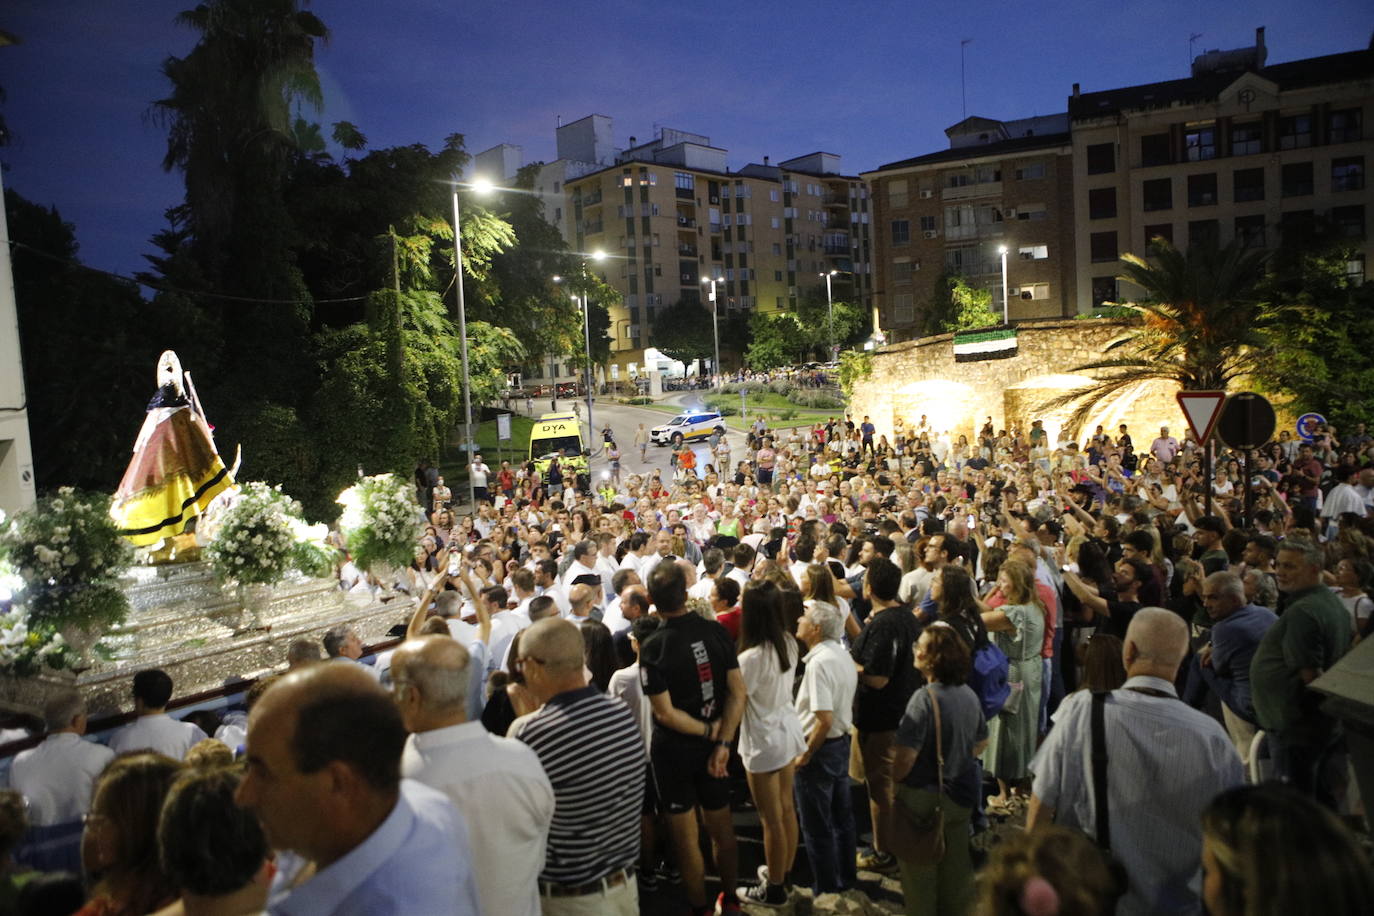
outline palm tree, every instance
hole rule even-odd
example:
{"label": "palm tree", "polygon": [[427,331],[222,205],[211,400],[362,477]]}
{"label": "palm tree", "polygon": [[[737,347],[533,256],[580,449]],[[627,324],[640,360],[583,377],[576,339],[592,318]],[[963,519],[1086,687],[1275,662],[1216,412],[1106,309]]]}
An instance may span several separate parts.
{"label": "palm tree", "polygon": [[1253,373],[1273,345],[1277,318],[1291,306],[1279,307],[1260,298],[1257,288],[1265,273],[1269,252],[1246,248],[1238,239],[1221,248],[1214,243],[1194,245],[1182,253],[1160,237],[1149,245],[1149,259],[1127,253],[1122,278],[1144,291],[1139,300],[1116,304],[1137,314],[1138,320],[1120,337],[1107,346],[1104,358],[1075,368],[1071,371],[1093,373],[1093,384],[1059,397],[1046,406],[1053,408],[1075,407],[1067,426],[1078,429],[1096,405],[1146,381],[1175,382],[1182,390],[1225,390],[1232,381]]}

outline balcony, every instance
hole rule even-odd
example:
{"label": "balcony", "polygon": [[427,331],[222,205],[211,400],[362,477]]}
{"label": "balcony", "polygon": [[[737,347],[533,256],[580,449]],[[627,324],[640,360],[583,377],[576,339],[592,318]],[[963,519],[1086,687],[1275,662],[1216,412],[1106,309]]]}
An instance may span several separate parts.
{"label": "balcony", "polygon": [[823,204],[828,207],[843,207],[847,208],[849,205],[849,195],[831,191],[827,193],[823,196]]}
{"label": "balcony", "polygon": [[695,245],[685,244],[678,244],[678,251],[681,256],[694,257],[698,255],[698,250]]}
{"label": "balcony", "polygon": [[1002,181],[970,184],[954,187],[947,187],[942,189],[942,200],[948,201],[955,200],[962,200],[993,196],[1000,196],[1002,192]]}
{"label": "balcony", "polygon": [[851,252],[851,247],[847,243],[843,244],[833,243],[828,243],[823,246],[824,253],[828,255],[849,255]]}
{"label": "balcony", "polygon": [[688,229],[693,228],[697,225],[696,220],[692,217],[681,214],[678,214],[676,218],[677,225],[681,229]]}
{"label": "balcony", "polygon": [[684,199],[695,203],[694,188],[687,188],[677,187],[675,190],[675,198]]}
{"label": "balcony", "polygon": [[604,223],[600,220],[593,221],[585,221],[583,225],[583,232],[588,235],[599,234],[604,231]]}
{"label": "balcony", "polygon": [[603,195],[601,190],[598,189],[581,198],[581,204],[584,208],[598,205],[602,203]]}

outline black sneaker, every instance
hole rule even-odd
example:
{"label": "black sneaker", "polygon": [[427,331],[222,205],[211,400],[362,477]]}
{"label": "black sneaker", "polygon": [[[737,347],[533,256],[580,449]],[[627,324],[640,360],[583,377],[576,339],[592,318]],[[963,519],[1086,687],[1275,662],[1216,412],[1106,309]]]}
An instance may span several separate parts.
{"label": "black sneaker", "polygon": [[772,908],[780,908],[787,905],[789,896],[785,889],[780,885],[765,883],[760,883],[749,886],[742,886],[737,889],[737,895],[741,903]]}
{"label": "black sneaker", "polygon": [[641,892],[653,893],[658,890],[660,884],[660,880],[658,876],[654,871],[641,868],[637,870],[638,886]]}

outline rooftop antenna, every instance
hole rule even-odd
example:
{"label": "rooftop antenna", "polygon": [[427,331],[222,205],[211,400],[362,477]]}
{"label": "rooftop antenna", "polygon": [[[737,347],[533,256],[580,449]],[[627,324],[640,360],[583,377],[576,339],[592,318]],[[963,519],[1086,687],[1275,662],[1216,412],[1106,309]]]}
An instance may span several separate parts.
{"label": "rooftop antenna", "polygon": [[967,119],[966,91],[965,70],[965,46],[970,43],[973,39],[962,39],[960,43],[961,67],[961,91],[962,117]]}
{"label": "rooftop antenna", "polygon": [[1203,37],[1203,33],[1191,33],[1188,40],[1188,65],[1191,72],[1191,67],[1194,59],[1193,52],[1193,48],[1194,44],[1199,38]]}

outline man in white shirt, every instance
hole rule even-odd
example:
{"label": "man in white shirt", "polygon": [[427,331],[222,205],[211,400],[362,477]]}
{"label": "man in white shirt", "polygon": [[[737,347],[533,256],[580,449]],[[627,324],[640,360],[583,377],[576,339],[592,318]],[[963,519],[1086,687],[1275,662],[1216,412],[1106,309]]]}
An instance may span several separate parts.
{"label": "man in white shirt", "polygon": [[79,823],[89,809],[94,781],[116,753],[100,744],[82,739],[87,726],[87,710],[84,698],[75,689],[61,690],[44,704],[44,715],[47,737],[36,747],[21,752],[14,757],[9,774],[10,786],[26,798],[30,824],[39,827]]}
{"label": "man in white shirt", "polygon": [[380,680],[380,670],[374,666],[364,664],[360,661],[364,648],[360,638],[354,628],[348,624],[338,624],[328,629],[322,638],[322,644],[330,661],[335,661],[355,664]]}
{"label": "man in white shirt", "polygon": [[173,692],[173,682],[165,672],[154,668],[136,673],[133,682],[136,720],[117,731],[110,740],[110,748],[117,754],[140,750],[151,750],[181,761],[192,746],[208,736],[196,725],[174,719],[167,715],[166,708]]}
{"label": "man in white shirt", "polygon": [[562,577],[562,588],[569,592],[580,576],[589,576],[596,577],[598,588],[604,590],[601,580],[601,575],[596,566],[598,550],[595,541],[589,539],[585,539],[574,544],[571,549],[572,561],[567,568]]}
{"label": "man in white shirt", "polygon": [[742,543],[734,548],[733,557],[734,567],[725,575],[736,580],[742,589],[748,583],[757,554],[755,547]]}
{"label": "man in white shirt", "polygon": [[1320,517],[1326,521],[1325,535],[1329,539],[1335,537],[1341,514],[1350,513],[1362,518],[1367,514],[1365,501],[1355,486],[1361,473],[1360,468],[1354,465],[1333,467],[1332,474],[1339,481],[1324,498]]}
{"label": "man in white shirt", "polygon": [[652,541],[654,552],[643,558],[640,565],[639,572],[642,581],[648,582],[654,567],[667,556],[671,555],[672,545],[672,536],[668,528],[661,528],[655,534]]}
{"label": "man in white shirt", "polygon": [[617,545],[614,534],[608,531],[600,531],[593,538],[598,548],[594,566],[595,571],[600,574],[605,593],[605,600],[609,602],[615,598],[617,593],[614,588],[613,578],[620,568],[614,554]]}
{"label": "man in white shirt", "polygon": [[625,586],[613,607],[609,607],[601,622],[610,630],[613,637],[618,636],[630,630],[634,620],[649,614],[650,602],[647,589],[636,579]]}
{"label": "man in white shirt", "polygon": [[1171,436],[1167,426],[1161,426],[1160,435],[1152,443],[1150,449],[1151,454],[1163,465],[1168,465],[1179,451],[1179,444],[1177,439]]}
{"label": "man in white shirt", "polygon": [[469,469],[469,473],[472,483],[475,503],[479,505],[489,501],[488,482],[491,470],[483,461],[482,455],[479,453],[474,455]]}
{"label": "man in white shirt", "polygon": [[722,575],[724,567],[724,552],[717,548],[709,548],[703,552],[702,559],[701,574],[696,582],[688,589],[688,597],[710,600],[713,593],[716,578]]}
{"label": "man in white shirt", "polygon": [[856,886],[856,830],[853,814],[848,772],[853,701],[857,686],[857,669],[839,641],[845,629],[840,610],[827,602],[808,601],[806,611],[798,621],[797,636],[808,646],[804,674],[795,702],[808,746],[796,761],[795,780],[800,829],[811,863],[815,894],[837,893]]}
{"label": "man in white shirt", "polygon": [[405,726],[410,733],[401,758],[401,776],[423,783],[445,794],[464,817],[473,838],[472,863],[483,913],[535,916],[540,912],[537,878],[545,860],[545,846],[554,808],[553,789],[536,754],[520,741],[492,735],[478,722],[469,722],[465,713],[469,655],[456,641],[440,636],[428,636],[402,643],[392,660],[394,695]]}
{"label": "man in white shirt", "polygon": [[557,562],[551,559],[545,559],[537,562],[533,570],[536,595],[546,595],[552,598],[558,606],[559,613],[565,616],[570,612],[570,603],[566,590],[561,587],[557,578]]}

